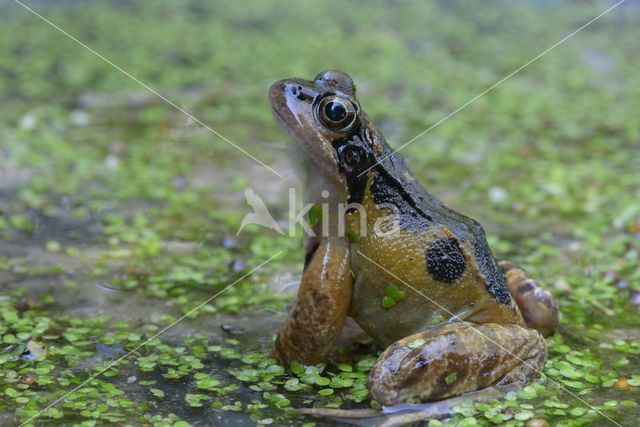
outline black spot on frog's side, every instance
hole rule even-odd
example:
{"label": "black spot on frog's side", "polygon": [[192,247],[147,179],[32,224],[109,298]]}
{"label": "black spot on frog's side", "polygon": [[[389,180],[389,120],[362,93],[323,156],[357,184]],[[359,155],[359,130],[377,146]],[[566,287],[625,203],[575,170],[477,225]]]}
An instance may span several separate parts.
{"label": "black spot on frog's side", "polygon": [[452,238],[448,238],[437,241],[426,249],[426,260],[428,273],[436,280],[445,283],[452,283],[460,279],[467,267],[467,263],[456,239]]}

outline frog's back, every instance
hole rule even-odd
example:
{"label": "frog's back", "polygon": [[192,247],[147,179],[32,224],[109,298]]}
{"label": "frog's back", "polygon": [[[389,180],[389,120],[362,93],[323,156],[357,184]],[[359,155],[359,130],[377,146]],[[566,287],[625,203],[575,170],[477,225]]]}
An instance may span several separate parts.
{"label": "frog's back", "polygon": [[[436,242],[436,246],[432,251],[431,257],[434,267],[439,263],[438,254],[444,255],[446,260],[452,260],[446,253],[448,248],[455,244],[464,245],[473,249],[471,255],[483,277],[486,290],[500,303],[508,304],[512,301],[504,276],[498,267],[494,257],[488,245],[483,228],[477,221],[449,208],[440,200],[429,192],[417,182],[403,158],[391,153],[389,146],[384,142],[388,158],[383,161],[385,167],[375,171],[372,175],[373,181],[371,188],[371,193],[376,204],[389,203],[394,205],[400,212],[400,216],[403,220],[400,225],[416,232],[432,227],[449,230],[453,235],[452,243]],[[461,270],[461,266],[452,265],[451,268]],[[440,266],[439,270],[447,270],[447,266]],[[425,257],[430,258],[428,249]]]}
{"label": "frog's back", "polygon": [[[522,319],[508,289],[504,275],[499,269],[486,241],[484,230],[476,221],[447,207],[418,183],[402,158],[392,155],[368,173],[368,191],[364,191],[361,201],[366,207],[370,232],[378,216],[384,214],[378,207],[394,205],[401,230],[397,233],[383,234],[371,232],[354,243],[355,255],[352,264],[357,274],[352,305],[352,315],[380,344],[385,345],[407,335],[454,317],[478,323],[521,323]],[[403,283],[413,288],[408,290],[407,298],[390,310],[398,310],[397,316],[380,305],[388,283]],[[372,269],[371,260],[384,267]]]}

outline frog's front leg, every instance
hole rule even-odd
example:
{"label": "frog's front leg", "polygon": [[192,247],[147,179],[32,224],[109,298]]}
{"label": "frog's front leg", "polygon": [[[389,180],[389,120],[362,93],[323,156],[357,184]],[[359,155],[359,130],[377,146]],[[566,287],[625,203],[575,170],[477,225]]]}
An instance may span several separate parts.
{"label": "frog's front leg", "polygon": [[552,295],[544,289],[521,268],[513,263],[502,259],[498,264],[506,278],[507,283],[512,295],[518,306],[528,327],[535,329],[545,337],[551,335],[557,327],[558,323],[558,307]]}
{"label": "frog's front leg", "polygon": [[465,322],[454,322],[430,328],[398,341],[386,349],[376,362],[369,376],[369,390],[374,399],[387,406],[411,400],[424,402],[438,400],[497,385],[506,385],[516,382],[524,382],[538,375],[546,363],[547,352],[544,339],[537,331],[514,325],[486,324],[473,324]]}
{"label": "frog's front leg", "polygon": [[307,364],[313,364],[326,362],[328,355],[342,328],[347,315],[351,299],[353,285],[350,270],[349,242],[344,238],[328,237],[319,240],[317,249],[308,256],[296,300],[277,336],[272,353],[279,360],[284,363],[294,360]]}

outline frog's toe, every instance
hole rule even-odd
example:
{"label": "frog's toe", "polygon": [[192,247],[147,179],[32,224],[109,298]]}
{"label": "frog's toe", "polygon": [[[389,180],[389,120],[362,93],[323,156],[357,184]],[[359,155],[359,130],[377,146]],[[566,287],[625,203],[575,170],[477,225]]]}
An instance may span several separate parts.
{"label": "frog's toe", "polygon": [[536,330],[546,337],[553,334],[558,325],[558,307],[552,295],[544,289],[521,268],[511,262],[502,260],[498,263],[506,278],[509,289],[521,312],[527,326]]}
{"label": "frog's toe", "polygon": [[438,400],[486,388],[495,384],[504,385],[516,382],[527,382],[538,375],[546,361],[547,352],[543,337],[537,331],[513,325],[483,324],[472,324],[464,322],[455,322],[412,335],[393,344],[384,351],[374,366],[369,377],[369,390],[374,399],[387,406],[409,401],[424,402]]}

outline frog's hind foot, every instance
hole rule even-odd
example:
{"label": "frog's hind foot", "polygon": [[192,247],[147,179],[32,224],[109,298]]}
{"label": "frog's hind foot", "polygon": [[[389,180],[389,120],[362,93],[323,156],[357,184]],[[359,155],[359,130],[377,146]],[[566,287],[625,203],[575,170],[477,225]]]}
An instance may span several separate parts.
{"label": "frog's hind foot", "polygon": [[369,390],[374,399],[387,406],[411,400],[425,402],[439,400],[496,385],[505,385],[517,382],[527,382],[543,369],[547,354],[544,338],[535,330],[513,325],[485,324],[473,324],[465,322],[455,322],[431,328],[398,341],[386,349],[376,362],[369,376]]}
{"label": "frog's hind foot", "polygon": [[520,267],[509,261],[501,260],[498,264],[506,278],[507,283],[512,295],[520,310],[528,327],[535,329],[545,337],[553,334],[558,325],[558,307],[553,297],[549,292],[545,290]]}
{"label": "frog's hind foot", "polygon": [[[454,414],[454,408],[466,401],[477,403],[485,402],[502,397],[508,392],[518,388],[519,384],[513,383],[505,386],[490,387],[486,389],[435,402],[416,404],[400,404],[389,407],[385,407],[383,411],[368,408],[356,409],[312,408],[300,408],[296,410],[302,414],[317,417],[331,418],[338,421],[353,420],[367,420],[366,425],[381,427],[391,427],[409,425],[420,421],[449,418]],[[357,425],[366,424],[356,422],[350,422]]]}

